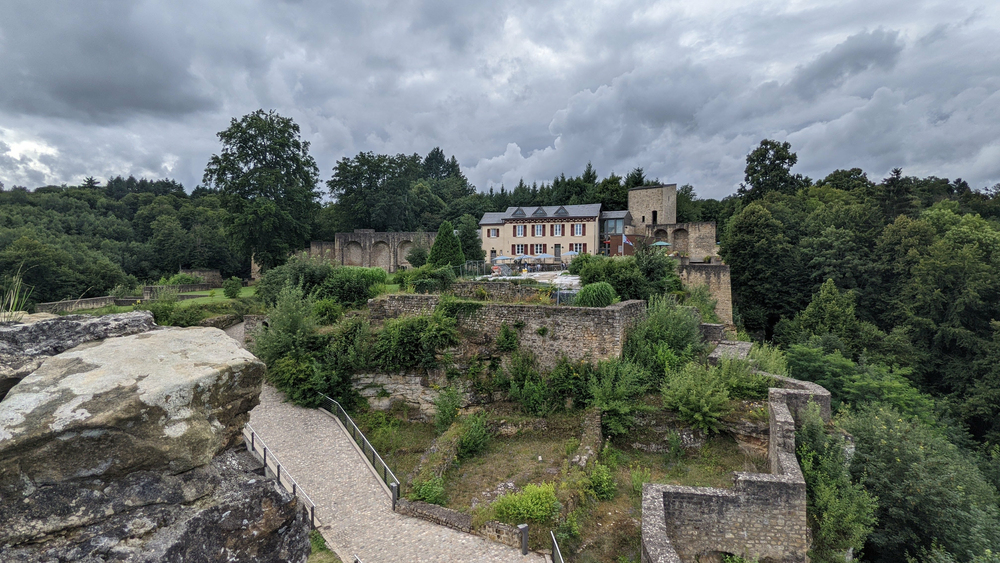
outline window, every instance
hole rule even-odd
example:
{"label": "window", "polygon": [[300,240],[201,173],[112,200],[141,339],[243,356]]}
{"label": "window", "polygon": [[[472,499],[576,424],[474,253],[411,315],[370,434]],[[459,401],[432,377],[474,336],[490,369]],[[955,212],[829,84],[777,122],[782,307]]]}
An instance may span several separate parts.
{"label": "window", "polygon": [[573,236],[583,236],[584,233],[583,224],[573,224]]}
{"label": "window", "polygon": [[541,237],[545,236],[545,225],[541,224],[537,224],[535,225],[534,226],[534,234],[533,236],[537,237]]}
{"label": "window", "polygon": [[573,243],[569,245],[572,251],[579,253],[583,253],[583,244],[581,243]]}
{"label": "window", "polygon": [[653,210],[652,213],[652,222],[653,224],[657,224],[658,223],[657,218],[658,212],[655,210]]}
{"label": "window", "polygon": [[525,253],[525,246],[527,245],[521,244],[517,244],[519,245],[515,245],[515,254],[520,255],[521,255]]}
{"label": "window", "polygon": [[514,234],[515,237],[525,237],[525,225],[516,225],[514,229],[515,233]]}
{"label": "window", "polygon": [[563,236],[563,225],[561,224],[557,224],[553,226],[553,236]]}
{"label": "window", "polygon": [[490,238],[498,238],[499,236],[499,228],[491,228],[487,230],[487,237]]}
{"label": "window", "polygon": [[532,254],[537,255],[542,253],[545,251],[544,246],[543,244],[534,244],[533,246],[532,244],[533,250]]}

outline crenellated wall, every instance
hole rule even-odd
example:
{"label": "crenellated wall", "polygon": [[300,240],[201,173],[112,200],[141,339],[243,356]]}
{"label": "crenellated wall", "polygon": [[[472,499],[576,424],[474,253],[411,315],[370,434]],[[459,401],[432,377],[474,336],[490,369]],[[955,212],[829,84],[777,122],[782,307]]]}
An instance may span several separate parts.
{"label": "crenellated wall", "polygon": [[727,490],[711,488],[648,484],[643,488],[642,540],[642,562],[647,563],[682,563],[710,560],[726,553],[772,562],[805,563],[809,547],[809,531],[806,516],[806,485],[795,455],[795,430],[798,413],[810,402],[817,402],[825,421],[830,417],[830,393],[820,386],[774,375],[786,388],[771,388],[769,394],[770,429],[769,448],[770,474],[735,472],[733,489]]}

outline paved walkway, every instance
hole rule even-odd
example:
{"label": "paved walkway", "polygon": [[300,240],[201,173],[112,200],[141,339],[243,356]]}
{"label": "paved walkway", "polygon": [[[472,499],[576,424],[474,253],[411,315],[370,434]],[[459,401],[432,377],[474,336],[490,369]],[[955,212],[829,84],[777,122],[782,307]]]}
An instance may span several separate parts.
{"label": "paved walkway", "polygon": [[251,424],[277,458],[316,504],[316,514],[322,523],[321,531],[332,549],[347,563],[351,563],[355,554],[365,563],[411,563],[485,562],[540,563],[545,559],[533,553],[522,557],[519,550],[419,519],[396,514],[391,509],[391,501],[345,431],[333,418],[318,410],[301,408],[282,401],[284,395],[265,384],[260,403],[251,413]]}

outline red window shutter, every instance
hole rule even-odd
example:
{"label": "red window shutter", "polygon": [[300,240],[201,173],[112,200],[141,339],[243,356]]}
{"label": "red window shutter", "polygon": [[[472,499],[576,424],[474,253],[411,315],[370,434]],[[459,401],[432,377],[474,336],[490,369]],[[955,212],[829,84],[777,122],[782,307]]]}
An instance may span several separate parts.
{"label": "red window shutter", "polygon": [[554,236],[554,225],[550,225],[549,234],[549,236]]}
{"label": "red window shutter", "polygon": [[547,253],[547,244],[543,244],[542,247],[543,247],[542,250],[543,253]]}
{"label": "red window shutter", "polygon": [[567,226],[566,224],[562,224],[562,234],[563,236],[567,236],[566,232]]}
{"label": "red window shutter", "polygon": [[582,235],[585,236],[586,236],[586,224],[582,224]]}
{"label": "red window shutter", "polygon": [[587,252],[587,244],[585,243],[583,243],[583,253],[586,254]]}
{"label": "red window shutter", "polygon": [[512,257],[515,253],[515,246],[516,245],[512,244],[511,251]]}

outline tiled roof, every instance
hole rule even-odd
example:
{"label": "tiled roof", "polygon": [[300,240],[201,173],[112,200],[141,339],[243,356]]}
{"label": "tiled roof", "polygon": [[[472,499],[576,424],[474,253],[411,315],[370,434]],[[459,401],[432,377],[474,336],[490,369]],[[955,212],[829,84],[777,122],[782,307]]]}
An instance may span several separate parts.
{"label": "tiled roof", "polygon": [[485,213],[479,224],[484,225],[491,224],[500,224],[508,219],[544,218],[559,217],[587,218],[600,216],[601,204],[592,204],[557,206],[546,206],[508,207],[506,211]]}
{"label": "tiled roof", "polygon": [[481,225],[496,225],[504,223],[502,220],[504,216],[504,212],[486,212],[483,216],[479,223]]}

